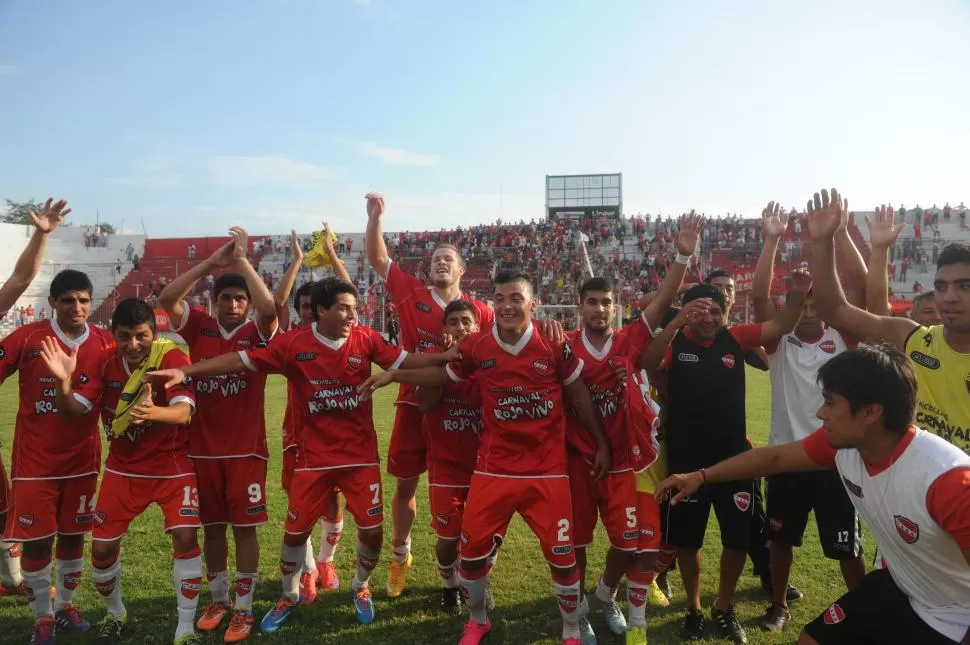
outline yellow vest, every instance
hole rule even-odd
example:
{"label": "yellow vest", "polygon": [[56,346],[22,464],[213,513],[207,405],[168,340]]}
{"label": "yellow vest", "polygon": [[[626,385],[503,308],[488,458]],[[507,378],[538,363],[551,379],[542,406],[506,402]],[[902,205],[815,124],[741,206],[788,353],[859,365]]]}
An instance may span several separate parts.
{"label": "yellow vest", "polygon": [[[660,482],[667,477],[666,451],[664,438],[665,414],[661,407],[660,417],[661,421],[657,434],[657,439],[659,446],[657,458],[649,468],[642,472],[636,474],[636,490],[640,493],[654,494]],[[651,386],[651,395],[654,400],[660,402],[662,401],[656,389]]]}
{"label": "yellow vest", "polygon": [[970,455],[970,354],[961,354],[945,343],[942,324],[928,328],[920,326],[910,334],[905,345],[905,352],[914,366],[918,380],[918,400],[916,425],[943,438]]}

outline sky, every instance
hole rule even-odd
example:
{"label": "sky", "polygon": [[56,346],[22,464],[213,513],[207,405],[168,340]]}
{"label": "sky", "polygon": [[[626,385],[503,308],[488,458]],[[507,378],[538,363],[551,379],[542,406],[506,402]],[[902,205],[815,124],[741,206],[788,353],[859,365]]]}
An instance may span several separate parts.
{"label": "sky", "polygon": [[326,218],[337,231],[362,232],[366,225],[364,194],[375,189],[386,197],[385,230],[418,230],[543,217],[545,175],[622,172],[624,212],[675,215],[687,210],[757,216],[768,199],[799,207],[822,186],[836,186],[861,211],[883,202],[926,207],[970,200],[970,3],[965,0],[736,0],[588,0],[421,0],[207,0],[172,2],[4,0],[0,2],[0,199],[68,198],[77,224],[101,220],[155,237],[224,234],[230,225],[244,225],[253,234],[308,232]]}

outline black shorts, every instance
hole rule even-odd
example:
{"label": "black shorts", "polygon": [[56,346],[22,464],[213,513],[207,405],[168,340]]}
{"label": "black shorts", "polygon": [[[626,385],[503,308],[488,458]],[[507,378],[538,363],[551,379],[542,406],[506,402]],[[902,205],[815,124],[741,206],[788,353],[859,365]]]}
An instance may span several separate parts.
{"label": "black shorts", "polygon": [[848,560],[862,555],[863,540],[858,516],[836,469],[816,472],[786,473],[767,478],[767,513],[769,528],[769,539],[800,548],[810,512],[814,510],[821,546],[826,557],[835,560]]}
{"label": "black shorts", "polygon": [[699,549],[703,546],[710,510],[713,506],[720,530],[722,547],[739,551],[747,551],[750,541],[753,495],[755,483],[752,479],[739,481],[712,484],[701,488],[693,495],[683,499],[668,508],[665,541],[675,547],[685,549]]}
{"label": "black shorts", "polygon": [[821,645],[860,645],[869,643],[883,645],[951,645],[955,642],[927,625],[913,610],[907,597],[897,586],[887,569],[879,569],[868,574],[860,586],[842,596],[819,616],[804,627],[804,631]]}

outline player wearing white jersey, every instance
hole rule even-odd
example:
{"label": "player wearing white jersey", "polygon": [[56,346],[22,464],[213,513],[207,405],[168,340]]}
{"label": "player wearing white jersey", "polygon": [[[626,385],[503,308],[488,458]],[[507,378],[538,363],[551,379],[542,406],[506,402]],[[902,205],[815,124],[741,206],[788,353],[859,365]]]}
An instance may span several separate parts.
{"label": "player wearing white jersey", "polygon": [[943,439],[913,426],[917,399],[917,379],[911,362],[893,345],[848,350],[830,360],[818,373],[824,400],[817,413],[824,426],[804,440],[753,450],[699,471],[669,477],[658,488],[658,497],[674,492],[674,504],[706,484],[785,472],[836,469],[853,504],[871,529],[887,567],[870,573],[858,587],[846,593],[803,629],[799,645],[864,643],[903,644],[970,643],[970,457]]}

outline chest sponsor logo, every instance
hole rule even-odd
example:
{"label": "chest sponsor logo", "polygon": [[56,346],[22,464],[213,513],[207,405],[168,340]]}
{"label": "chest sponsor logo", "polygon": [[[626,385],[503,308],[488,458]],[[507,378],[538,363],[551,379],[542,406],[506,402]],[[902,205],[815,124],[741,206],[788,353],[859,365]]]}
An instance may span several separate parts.
{"label": "chest sponsor logo", "polygon": [[422,302],[416,302],[416,308],[420,311],[427,313],[432,313],[432,307]]}
{"label": "chest sponsor logo", "polygon": [[919,540],[919,525],[907,518],[898,514],[893,516],[896,529],[901,538],[908,544],[913,544]]}
{"label": "chest sponsor logo", "polygon": [[252,347],[252,338],[247,336],[239,338],[236,342],[236,345],[240,347]]}
{"label": "chest sponsor logo", "polygon": [[692,363],[699,363],[699,356],[692,353],[683,352],[678,354],[677,360],[681,362]]}
{"label": "chest sponsor logo", "polygon": [[31,351],[31,358],[37,358],[41,356],[42,352],[40,349],[35,349]]}
{"label": "chest sponsor logo", "polygon": [[543,360],[533,360],[533,366],[537,373],[544,376],[544,375],[548,374],[550,368],[548,362]]}
{"label": "chest sponsor logo", "polygon": [[797,347],[803,347],[803,344],[798,339],[791,335],[785,337],[786,338],[788,343],[796,346]]}
{"label": "chest sponsor logo", "polygon": [[861,486],[853,482],[847,478],[843,474],[842,478],[845,485],[847,489],[854,495],[859,498],[863,498],[864,496]]}
{"label": "chest sponsor logo", "polygon": [[347,357],[347,362],[350,367],[355,369],[361,367],[363,361],[363,357],[358,354],[352,354]]}
{"label": "chest sponsor logo", "polygon": [[728,354],[721,357],[722,362],[726,367],[730,369],[735,366],[735,358],[733,354]]}
{"label": "chest sponsor logo", "polygon": [[827,609],[824,615],[824,623],[830,625],[834,625],[842,622],[845,618],[845,613],[839,604],[835,603]]}
{"label": "chest sponsor logo", "polygon": [[33,526],[34,522],[34,518],[33,514],[20,514],[17,518],[19,524],[25,529],[29,529]]}
{"label": "chest sponsor logo", "polygon": [[747,512],[750,507],[751,499],[750,493],[746,492],[738,492],[733,495],[733,499],[736,506],[741,512]]}
{"label": "chest sponsor logo", "polygon": [[315,360],[316,356],[316,352],[304,352],[298,353],[295,357],[296,362],[306,362]]}
{"label": "chest sponsor logo", "polygon": [[120,381],[112,380],[106,381],[106,389],[116,389],[121,390],[125,384]]}
{"label": "chest sponsor logo", "polygon": [[495,359],[491,359],[483,361],[479,362],[479,369],[487,369],[495,367],[497,363]]}
{"label": "chest sponsor logo", "polygon": [[219,331],[212,329],[204,328],[200,331],[200,335],[215,338],[219,338],[220,336]]}
{"label": "chest sponsor logo", "polygon": [[941,364],[937,358],[929,356],[918,351],[911,351],[910,356],[911,360],[919,365],[932,370],[936,370],[940,368]]}
{"label": "chest sponsor logo", "polygon": [[830,354],[834,354],[836,350],[836,346],[834,340],[825,340],[819,345],[819,349],[824,352]]}

